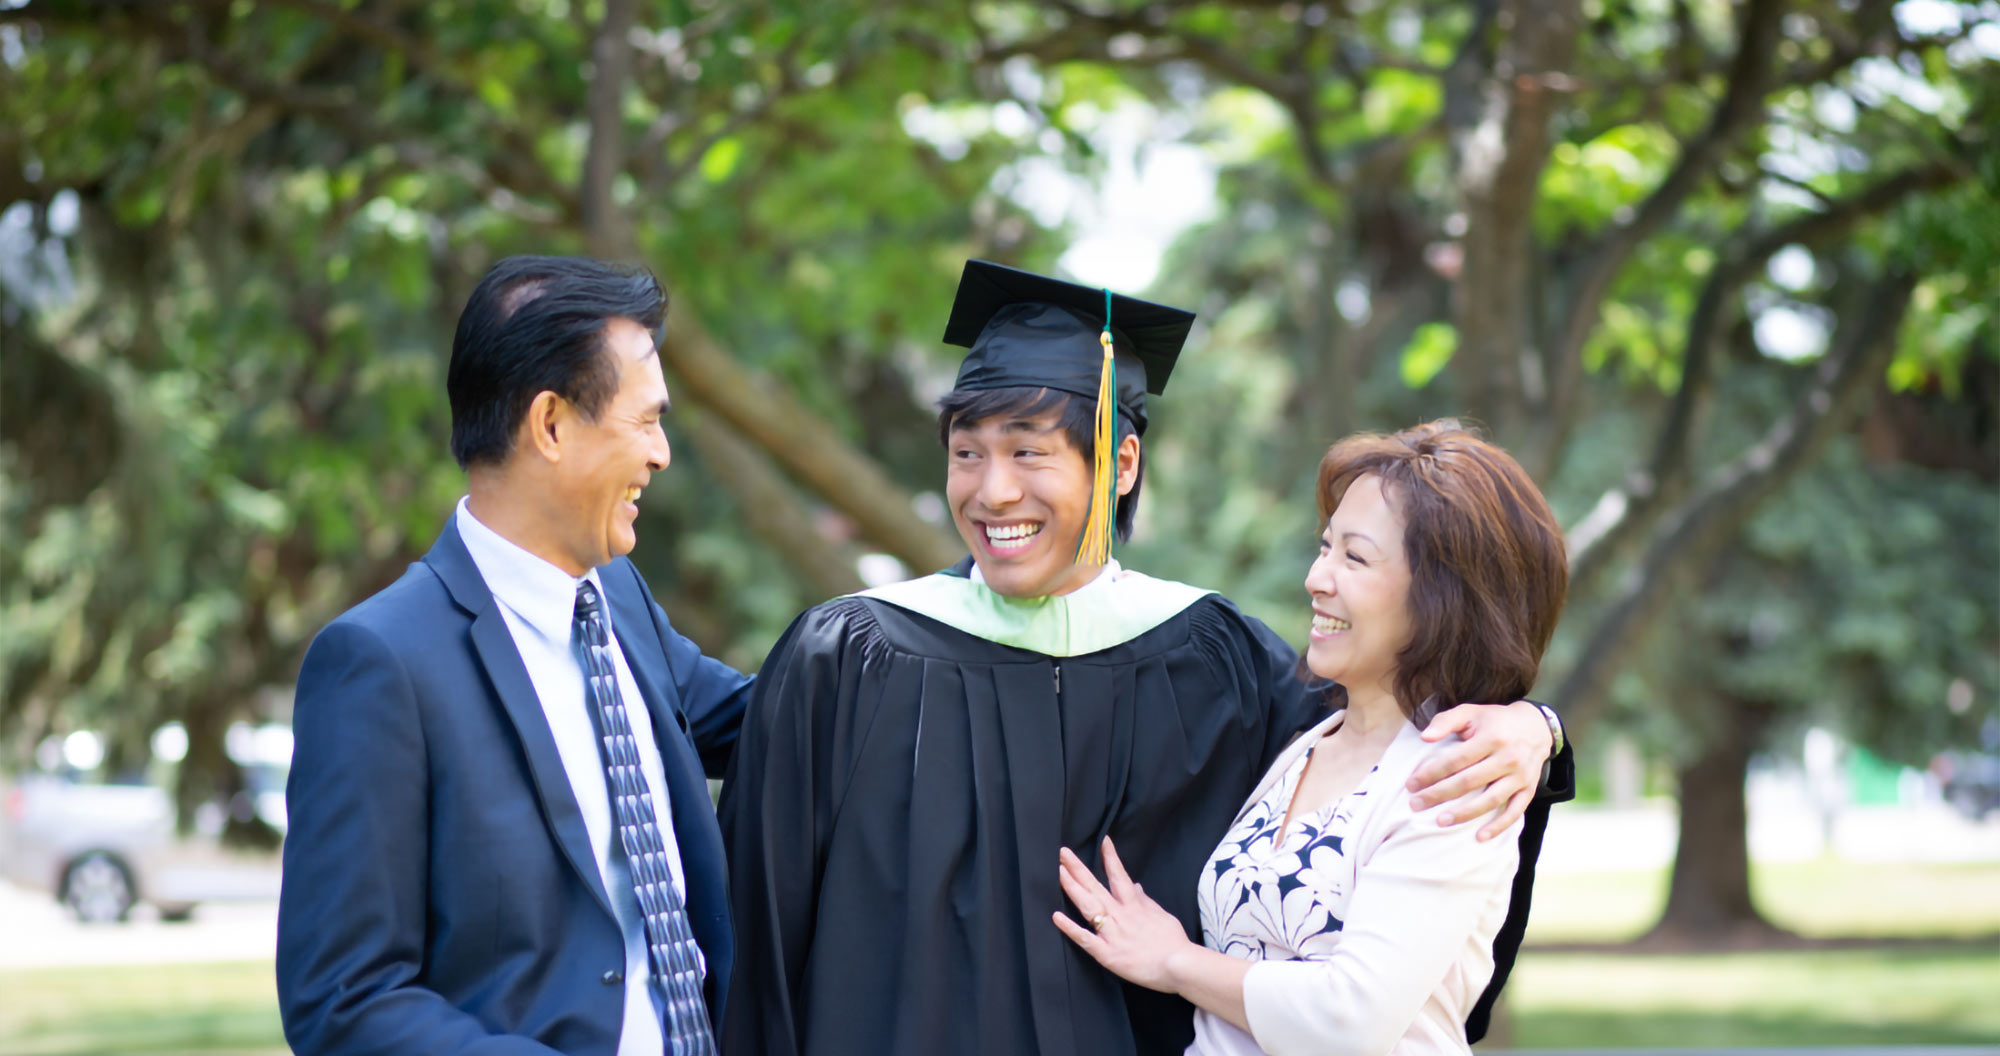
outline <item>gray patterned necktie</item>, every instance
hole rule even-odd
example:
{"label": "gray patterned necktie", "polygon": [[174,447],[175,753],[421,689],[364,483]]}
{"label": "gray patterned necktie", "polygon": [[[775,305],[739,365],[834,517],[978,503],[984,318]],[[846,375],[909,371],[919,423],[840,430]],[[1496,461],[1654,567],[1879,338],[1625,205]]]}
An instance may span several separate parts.
{"label": "gray patterned necktie", "polygon": [[600,735],[619,841],[628,861],[630,876],[642,913],[655,984],[665,1000],[667,1052],[675,1056],[714,1056],[716,1049],[703,995],[699,955],[682,898],[673,884],[661,832],[617,680],[607,626],[597,588],[587,580],[578,586],[574,626],[584,646],[586,690]]}

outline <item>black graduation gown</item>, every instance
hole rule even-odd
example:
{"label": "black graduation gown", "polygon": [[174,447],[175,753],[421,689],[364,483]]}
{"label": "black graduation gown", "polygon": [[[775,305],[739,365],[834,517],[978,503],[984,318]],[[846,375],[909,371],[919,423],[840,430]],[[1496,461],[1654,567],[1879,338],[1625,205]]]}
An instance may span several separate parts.
{"label": "black graduation gown", "polygon": [[1075,914],[1058,886],[1057,849],[1068,845],[1101,876],[1099,840],[1108,833],[1137,881],[1200,941],[1195,877],[1271,759],[1295,733],[1323,714],[1295,676],[1296,653],[1266,627],[1212,593],[1125,644],[1066,659],[1001,645],[883,601],[853,596],[817,606],[794,622],[763,667],[721,800],[738,949],[721,1039],[724,1056],[1024,1056],[1178,1055],[1192,1039],[1192,1008],[1181,999],[1125,984],[1077,949],[1049,921],[1057,909]]}

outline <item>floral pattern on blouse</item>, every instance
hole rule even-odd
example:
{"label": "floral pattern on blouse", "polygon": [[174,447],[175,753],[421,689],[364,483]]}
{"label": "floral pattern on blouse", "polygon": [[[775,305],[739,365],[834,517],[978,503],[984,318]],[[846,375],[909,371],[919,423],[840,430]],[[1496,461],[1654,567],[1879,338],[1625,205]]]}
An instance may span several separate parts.
{"label": "floral pattern on blouse", "polygon": [[1279,831],[1312,752],[1305,752],[1278,783],[1233,826],[1203,868],[1197,889],[1205,945],[1219,952],[1253,962],[1324,959],[1332,954],[1344,924],[1335,911],[1344,911],[1353,870],[1344,858],[1343,845],[1353,826],[1355,812],[1366,803],[1368,779],[1364,778],[1357,788],[1317,811],[1293,817],[1281,840]]}

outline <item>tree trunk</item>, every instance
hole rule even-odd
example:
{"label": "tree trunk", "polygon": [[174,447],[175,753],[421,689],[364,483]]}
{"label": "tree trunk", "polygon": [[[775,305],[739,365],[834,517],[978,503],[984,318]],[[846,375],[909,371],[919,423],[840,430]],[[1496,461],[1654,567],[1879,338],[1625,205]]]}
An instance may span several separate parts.
{"label": "tree trunk", "polygon": [[636,255],[633,236],[634,226],[614,201],[613,183],[626,164],[623,106],[632,52],[629,36],[636,16],[636,0],[606,0],[603,18],[591,42],[591,72],[586,99],[590,126],[579,199],[584,230],[591,255],[613,259],[629,259]]}
{"label": "tree trunk", "polygon": [[1756,907],[1750,890],[1745,785],[1749,760],[1770,724],[1774,708],[1765,703],[1726,697],[1720,699],[1711,735],[1698,755],[1678,769],[1680,813],[1678,847],[1673,866],[1667,903],[1660,920],[1641,942],[1668,947],[1756,945],[1785,934],[1763,918]]}
{"label": "tree trunk", "polygon": [[1284,461],[1287,468],[1314,465],[1332,442],[1355,429],[1355,391],[1360,382],[1350,327],[1337,308],[1338,292],[1345,270],[1345,257],[1326,221],[1317,219],[1312,224],[1313,267],[1305,270],[1306,285],[1299,308],[1306,321],[1301,373],[1305,380],[1297,392],[1300,426],[1292,438],[1293,453]]}
{"label": "tree trunk", "polygon": [[1549,124],[1559,85],[1566,85],[1582,20],[1577,0],[1533,3],[1509,0],[1498,10],[1497,29],[1502,35],[1489,66],[1474,83],[1448,76],[1447,80],[1460,86],[1447,105],[1456,180],[1466,222],[1461,275],[1454,291],[1452,318],[1458,337],[1459,374],[1474,388],[1461,394],[1461,403],[1489,424],[1503,444],[1523,429],[1530,410],[1545,402],[1546,384],[1540,373],[1540,353],[1529,346],[1527,263],[1533,251],[1532,214],[1549,149]]}

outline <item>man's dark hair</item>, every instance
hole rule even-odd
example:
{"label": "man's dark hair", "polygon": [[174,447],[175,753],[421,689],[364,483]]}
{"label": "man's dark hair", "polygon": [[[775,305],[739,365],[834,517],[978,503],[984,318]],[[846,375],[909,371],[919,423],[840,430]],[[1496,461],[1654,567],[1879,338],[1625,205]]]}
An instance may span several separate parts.
{"label": "man's dark hair", "polygon": [[533,399],[543,391],[554,391],[594,421],[619,386],[617,363],[604,353],[603,335],[610,320],[624,317],[657,334],[665,314],[667,295],[649,271],[578,257],[513,256],[496,263],[473,291],[458,321],[446,380],[452,419],[451,452],[461,467],[504,462],[511,452],[514,437]]}
{"label": "man's dark hair", "polygon": [[[949,392],[939,402],[938,428],[941,445],[949,446],[949,435],[954,428],[975,426],[992,418],[1029,419],[1053,411],[1058,413],[1057,428],[1066,435],[1071,446],[1080,452],[1087,467],[1095,455],[1095,402],[1059,390],[1035,386]],[[1143,482],[1145,459],[1142,442],[1133,488],[1116,502],[1114,521],[1119,542],[1129,541]],[[1131,422],[1121,414],[1116,419],[1118,443],[1134,432]]]}

